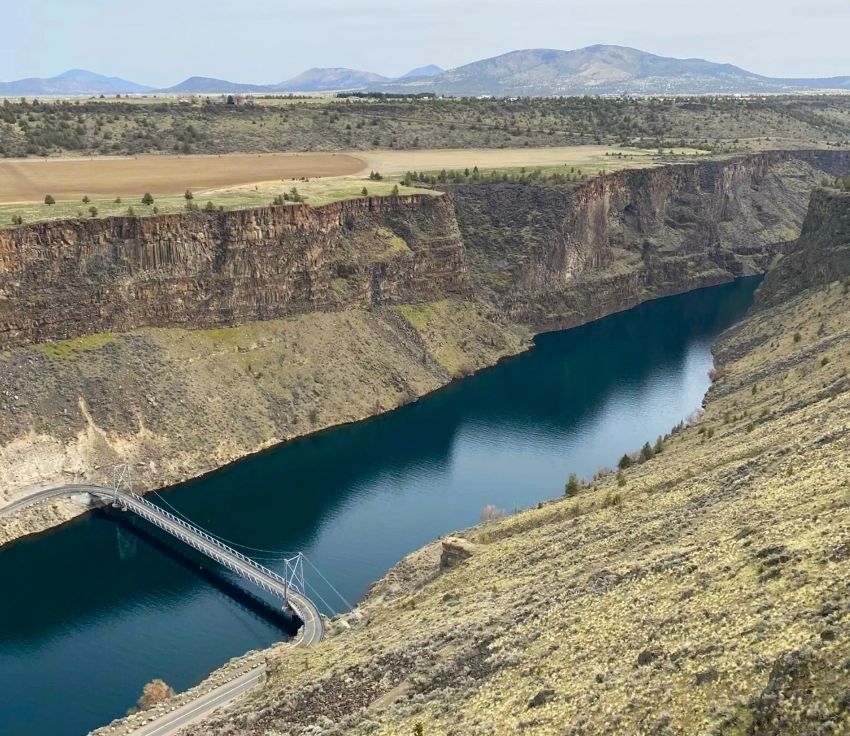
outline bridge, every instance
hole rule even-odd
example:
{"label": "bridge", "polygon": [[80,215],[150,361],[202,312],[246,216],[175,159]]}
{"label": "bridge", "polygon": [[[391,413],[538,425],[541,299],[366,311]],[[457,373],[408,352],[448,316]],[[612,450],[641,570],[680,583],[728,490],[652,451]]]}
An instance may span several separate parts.
{"label": "bridge", "polygon": [[284,560],[284,576],[269,569],[191,523],[165,510],[131,490],[126,470],[117,469],[112,488],[94,485],[67,485],[37,492],[0,510],[0,515],[8,514],[39,501],[84,494],[134,514],[169,534],[279,600],[285,610],[290,609],[302,620],[303,625],[293,643],[298,646],[310,646],[318,643],[324,635],[324,625],[317,607],[306,595],[303,571],[303,558],[301,554]]}

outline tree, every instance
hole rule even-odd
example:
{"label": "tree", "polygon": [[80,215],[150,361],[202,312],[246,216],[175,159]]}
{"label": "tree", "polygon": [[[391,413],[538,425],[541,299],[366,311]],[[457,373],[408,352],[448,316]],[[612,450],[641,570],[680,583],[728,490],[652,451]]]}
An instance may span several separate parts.
{"label": "tree", "polygon": [[82,199],[82,202],[85,204],[89,204],[91,200],[90,199],[88,196],[89,195],[84,195]]}
{"label": "tree", "polygon": [[361,194],[363,197],[367,197],[368,195],[368,191],[366,187],[363,187]]}
{"label": "tree", "polygon": [[48,194],[47,194],[44,199],[44,203],[51,206],[56,204],[55,198],[52,195]]}
{"label": "tree", "polygon": [[581,489],[582,484],[575,473],[572,473],[569,478],[565,486],[565,490],[564,492],[565,496],[569,497],[577,495]]}
{"label": "tree", "polygon": [[652,447],[649,442],[646,442],[642,448],[640,452],[640,462],[646,462],[654,457],[654,452]]}
{"label": "tree", "polygon": [[213,212],[217,209],[216,208],[213,202],[208,200],[204,208],[206,212]]}
{"label": "tree", "polygon": [[628,454],[624,454],[621,458],[618,463],[618,468],[622,470],[629,468],[632,464],[632,459]]}
{"label": "tree", "polygon": [[93,217],[97,217],[98,213],[98,208],[94,206],[90,206],[92,207],[89,207],[89,212],[92,218]]}
{"label": "tree", "polygon": [[126,213],[128,217],[135,217],[135,213],[134,209],[132,206],[128,207],[127,213]]}
{"label": "tree", "polygon": [[184,194],[184,198],[188,201],[193,199],[194,197],[193,193],[192,193],[188,188]]}
{"label": "tree", "polygon": [[399,194],[399,189],[398,185],[394,185],[392,191],[392,195],[394,196],[398,196]]}
{"label": "tree", "polygon": [[154,199],[152,195],[148,192],[143,195],[141,202],[148,207],[154,203]]}

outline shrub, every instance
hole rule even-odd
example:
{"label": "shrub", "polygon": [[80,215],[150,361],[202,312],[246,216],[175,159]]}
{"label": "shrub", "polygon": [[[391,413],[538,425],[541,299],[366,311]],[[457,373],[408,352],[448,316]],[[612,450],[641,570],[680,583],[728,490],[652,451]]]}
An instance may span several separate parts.
{"label": "shrub", "polygon": [[47,194],[44,199],[44,204],[49,205],[55,205],[56,202],[54,197],[52,196],[53,195]]}
{"label": "shrub", "polygon": [[205,211],[209,212],[213,212],[217,209],[216,208],[213,202],[208,200],[204,207]]}
{"label": "shrub", "polygon": [[141,202],[148,207],[154,203],[154,199],[152,195],[148,192],[143,195]]}
{"label": "shrub", "polygon": [[88,196],[89,195],[84,195],[81,201],[85,204],[89,204],[91,200],[90,199]]}
{"label": "shrub", "polygon": [[361,194],[363,197],[367,197],[368,195],[368,191],[366,187],[363,187]]}
{"label": "shrub", "polygon": [[793,337],[793,339],[795,343],[799,343],[801,341],[802,337],[800,332],[796,332]]}
{"label": "shrub", "polygon": [[482,509],[481,516],[481,521],[486,522],[493,521],[504,518],[507,514],[504,510],[488,504]]}
{"label": "shrub", "polygon": [[626,480],[626,476],[623,470],[619,470],[617,474],[617,483],[618,487],[622,487],[626,486],[627,481]]}
{"label": "shrub", "polygon": [[138,707],[143,710],[148,709],[174,696],[174,690],[161,679],[155,679],[145,685],[143,689],[142,694],[138,701]]}
{"label": "shrub", "polygon": [[115,198],[114,203],[117,204],[121,204],[122,202],[122,198],[119,196]]}
{"label": "shrub", "polygon": [[194,197],[193,193],[189,190],[187,189],[184,194],[184,198],[188,201],[193,199]]}
{"label": "shrub", "polygon": [[90,206],[88,211],[91,217],[97,217],[98,213],[98,208],[94,206]]}
{"label": "shrub", "polygon": [[131,217],[135,217],[135,212],[132,206],[129,206],[127,210],[127,216]]}

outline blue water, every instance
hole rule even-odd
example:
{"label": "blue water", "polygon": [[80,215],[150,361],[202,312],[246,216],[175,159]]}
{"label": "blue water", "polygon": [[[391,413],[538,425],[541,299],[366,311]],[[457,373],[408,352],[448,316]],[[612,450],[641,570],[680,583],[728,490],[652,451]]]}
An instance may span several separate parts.
{"label": "blue water", "polygon": [[[277,570],[288,552],[302,550],[349,602],[360,599],[371,584],[404,555],[444,533],[476,523],[488,503],[511,512],[562,494],[569,473],[587,477],[602,465],[613,466],[621,455],[664,433],[699,406],[707,388],[713,339],[745,314],[758,281],[751,279],[650,303],[576,329],[539,336],[534,349],[385,416],[298,440],[150,498],[179,510],[200,525],[233,542],[258,548],[248,553]],[[177,545],[112,513],[91,514],[61,528],[0,550],[0,583],[9,596],[0,606],[0,733],[4,736],[79,735],[122,714],[135,703],[145,683],[158,676],[179,690],[190,687],[230,658],[284,637],[275,615],[229,586],[234,581],[197,557],[185,557]],[[308,565],[307,576],[319,605],[337,612],[346,605]]]}

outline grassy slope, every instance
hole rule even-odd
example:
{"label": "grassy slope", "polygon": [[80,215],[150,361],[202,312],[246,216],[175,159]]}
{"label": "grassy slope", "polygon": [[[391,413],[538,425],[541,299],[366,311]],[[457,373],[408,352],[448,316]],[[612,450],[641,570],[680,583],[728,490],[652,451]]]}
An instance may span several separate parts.
{"label": "grassy slope", "polygon": [[189,730],[193,734],[268,734],[332,733],[414,734],[479,734],[646,733],[799,734],[850,730],[846,708],[850,623],[850,541],[848,471],[850,387],[850,293],[838,283],[754,316],[725,336],[718,347],[722,367],[701,423],[669,439],[661,455],[626,472],[624,487],[612,476],[576,497],[472,530],[467,536],[480,544],[470,561],[438,575],[438,545],[413,554],[376,587],[363,610],[364,618],[311,652],[292,652],[283,647],[272,655],[272,676],[266,687],[230,712]]}
{"label": "grassy slope", "polygon": [[[504,324],[487,308],[474,302],[446,300],[418,306],[312,314],[214,330],[142,329],[126,334],[98,335],[0,352],[0,503],[25,486],[41,481],[58,482],[87,478],[106,483],[110,466],[121,456],[145,461],[134,470],[134,480],[143,488],[196,476],[270,445],[337,424],[359,420],[410,401],[440,387],[459,374],[489,366],[502,357],[524,350],[530,337],[524,329]],[[0,543],[69,518],[67,508],[43,507],[37,515],[0,521]],[[404,319],[416,311],[439,317],[435,320]]]}

